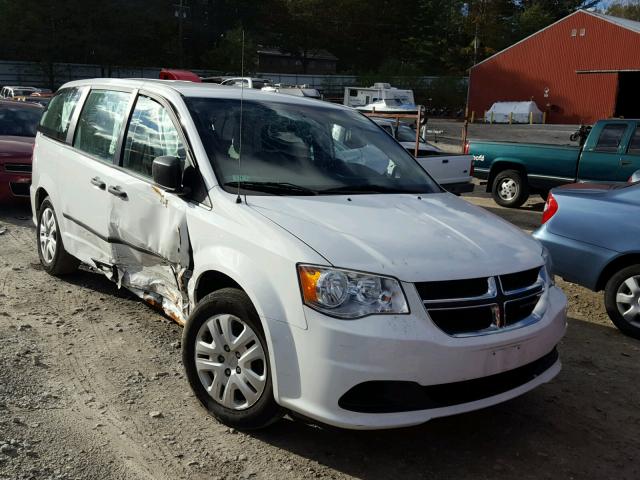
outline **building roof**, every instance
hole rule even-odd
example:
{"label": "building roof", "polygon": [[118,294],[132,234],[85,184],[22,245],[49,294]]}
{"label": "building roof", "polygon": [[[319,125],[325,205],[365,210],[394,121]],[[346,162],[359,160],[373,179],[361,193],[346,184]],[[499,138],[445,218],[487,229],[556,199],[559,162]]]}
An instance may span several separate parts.
{"label": "building roof", "polygon": [[621,27],[631,30],[635,32],[640,33],[640,22],[627,19],[590,11],[587,10],[584,12],[600,18],[607,21],[615,24]]}
{"label": "building roof", "polygon": [[534,33],[506,48],[494,54],[472,66],[471,69],[472,69],[498,56],[516,46],[526,41],[535,36],[577,14],[581,13],[593,16],[621,27],[632,31],[636,33],[640,33],[640,22],[635,21],[591,11],[589,10],[579,9]]}

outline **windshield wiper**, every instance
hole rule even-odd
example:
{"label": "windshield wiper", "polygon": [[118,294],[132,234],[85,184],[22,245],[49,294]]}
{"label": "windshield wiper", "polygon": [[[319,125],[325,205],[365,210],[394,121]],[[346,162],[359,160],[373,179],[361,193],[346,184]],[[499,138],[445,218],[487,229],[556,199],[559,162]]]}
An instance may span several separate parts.
{"label": "windshield wiper", "polygon": [[405,193],[403,194],[424,193],[423,192],[414,190],[384,186],[382,185],[346,185],[322,190],[319,192],[323,194],[340,193],[346,193],[344,194],[353,193]]}
{"label": "windshield wiper", "polygon": [[258,191],[279,195],[287,194],[306,195],[317,195],[318,192],[309,188],[285,182],[266,182],[244,181],[240,182],[234,181],[225,183],[224,186],[249,190]]}

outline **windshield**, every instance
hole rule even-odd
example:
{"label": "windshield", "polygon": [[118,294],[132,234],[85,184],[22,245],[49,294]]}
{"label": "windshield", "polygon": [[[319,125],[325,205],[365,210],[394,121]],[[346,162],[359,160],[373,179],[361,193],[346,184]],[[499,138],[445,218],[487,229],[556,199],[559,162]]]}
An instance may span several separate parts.
{"label": "windshield", "polygon": [[253,88],[256,89],[261,89],[268,86],[271,86],[271,82],[267,80],[253,80]]}
{"label": "windshield", "polygon": [[13,92],[14,96],[28,96],[35,92],[37,90],[33,89],[14,89]]}
{"label": "windshield", "polygon": [[[240,139],[240,101],[235,99],[187,98],[186,102],[191,112],[212,165],[221,184],[230,192],[236,191],[239,181],[247,193],[296,194],[376,193],[429,193],[441,191],[437,184],[397,142],[360,113],[341,109],[266,101],[244,101],[242,135]],[[242,157],[239,163],[241,147]]]}
{"label": "windshield", "polygon": [[27,108],[21,105],[10,106],[4,105],[0,107],[0,136],[12,136],[35,137],[38,124],[42,115],[43,110],[39,108]]}
{"label": "windshield", "polygon": [[[410,127],[404,125],[400,125],[397,130],[397,140],[401,142],[416,142],[416,131]],[[422,137],[419,137],[419,143],[426,143]]]}

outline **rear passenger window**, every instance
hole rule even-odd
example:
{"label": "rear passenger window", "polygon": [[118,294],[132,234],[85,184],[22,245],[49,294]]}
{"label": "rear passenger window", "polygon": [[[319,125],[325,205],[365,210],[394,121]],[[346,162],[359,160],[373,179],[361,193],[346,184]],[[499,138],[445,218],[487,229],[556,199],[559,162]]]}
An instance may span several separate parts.
{"label": "rear passenger window", "polygon": [[126,134],[122,167],[147,177],[152,178],[152,164],[154,159],[161,156],[171,156],[181,158],[183,166],[186,158],[186,151],[177,131],[168,113],[162,105],[154,100],[144,96],[139,96]]}
{"label": "rear passenger window", "polygon": [[100,160],[111,163],[113,160],[122,126],[124,122],[128,103],[130,98],[130,93],[102,90],[92,90],[88,97],[79,118],[75,134],[74,147]]}
{"label": "rear passenger window", "polygon": [[595,151],[602,152],[617,152],[622,138],[626,130],[627,126],[624,124],[607,124],[602,130],[596,146]]}
{"label": "rear passenger window", "polygon": [[40,122],[39,131],[47,136],[63,142],[66,140],[68,131],[73,113],[81,96],[81,92],[77,89],[71,88],[61,90],[53,97],[41,118]]}
{"label": "rear passenger window", "polygon": [[628,150],[628,154],[636,155],[640,155],[640,126],[638,127],[637,127],[631,140],[629,144]]}

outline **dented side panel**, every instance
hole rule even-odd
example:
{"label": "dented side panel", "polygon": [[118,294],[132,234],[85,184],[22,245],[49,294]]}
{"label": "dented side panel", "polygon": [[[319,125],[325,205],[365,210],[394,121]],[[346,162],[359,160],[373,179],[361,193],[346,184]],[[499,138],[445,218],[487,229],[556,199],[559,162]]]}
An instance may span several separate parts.
{"label": "dented side panel", "polygon": [[188,203],[179,196],[165,191],[146,181],[119,170],[114,169],[112,176],[113,183],[128,195],[124,197],[110,195],[107,230],[111,240],[111,260],[117,275],[116,281],[149,303],[160,308],[169,316],[179,323],[183,325],[190,311],[187,289],[191,266],[191,253],[186,216]]}

